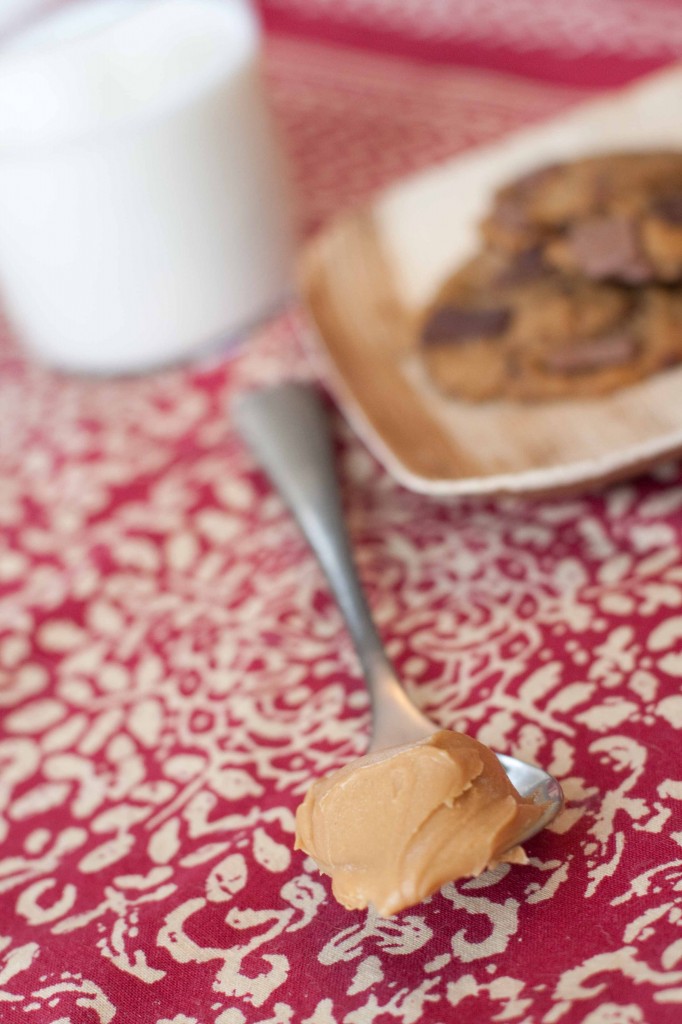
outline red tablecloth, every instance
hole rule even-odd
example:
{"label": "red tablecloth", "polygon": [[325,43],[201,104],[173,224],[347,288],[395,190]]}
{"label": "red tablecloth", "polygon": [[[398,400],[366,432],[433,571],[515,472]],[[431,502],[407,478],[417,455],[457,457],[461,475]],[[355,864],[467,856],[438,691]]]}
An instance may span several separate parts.
{"label": "red tablecloth", "polygon": [[[455,885],[389,921],[339,908],[311,861],[292,851],[293,811],[312,778],[364,752],[368,726],[367,702],[347,635],[312,556],[233,430],[229,404],[239,389],[312,372],[300,345],[304,316],[296,307],[249,339],[236,356],[124,381],[64,378],[26,359],[6,334],[0,350],[0,1022],[36,1024],[445,1024],[673,1024],[682,1018],[682,754],[682,477],[678,463],[603,492],[563,501],[438,502],[406,492],[381,470],[337,416],[339,467],[356,555],[382,633],[413,698],[441,725],[468,730],[490,745],[544,765],[560,777],[569,803],[561,818],[528,846],[532,863]],[[594,71],[582,81],[596,87],[603,59],[629,72],[668,60],[681,48],[682,23],[674,3],[388,3],[268,0],[268,78],[311,228],[395,177],[574,103],[587,88],[520,79],[486,67],[495,46],[473,46],[466,25],[505,26],[504,53],[529,53],[520,27],[567,65],[571,54]],[[468,67],[424,60],[434,43],[471,57]],[[401,41],[402,55],[377,52],[388,38]],[[447,39],[442,12],[454,16]],[[415,59],[404,56],[412,33]]]}

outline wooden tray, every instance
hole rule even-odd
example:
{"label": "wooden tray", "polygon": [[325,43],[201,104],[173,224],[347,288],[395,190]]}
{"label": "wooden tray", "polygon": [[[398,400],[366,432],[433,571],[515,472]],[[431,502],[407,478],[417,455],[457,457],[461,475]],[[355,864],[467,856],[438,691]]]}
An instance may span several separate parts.
{"label": "wooden tray", "polygon": [[311,341],[322,375],[347,418],[379,460],[406,488],[433,495],[548,494],[579,490],[623,478],[682,451],[682,365],[606,397],[532,404],[498,401],[475,405],[443,397],[428,381],[414,346],[414,318],[440,282],[478,246],[477,225],[495,190],[503,182],[546,162],[609,150],[682,146],[682,67],[675,66],[552,121],[475,150],[392,187],[371,206],[335,220],[307,246],[301,258],[301,289],[312,320]]}

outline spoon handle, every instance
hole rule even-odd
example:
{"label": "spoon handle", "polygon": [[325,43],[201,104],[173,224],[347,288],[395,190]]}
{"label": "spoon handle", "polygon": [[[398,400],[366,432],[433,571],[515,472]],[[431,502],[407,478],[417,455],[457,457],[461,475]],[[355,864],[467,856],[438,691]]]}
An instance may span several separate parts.
{"label": "spoon handle", "polygon": [[372,750],[412,741],[437,729],[412,704],[398,681],[375,627],[355,569],[345,524],[335,470],[329,419],[318,393],[312,386],[297,382],[289,382],[271,389],[244,394],[235,402],[234,415],[240,433],[292,512],[323,570],[345,620],[359,658],[369,692],[372,710]]}

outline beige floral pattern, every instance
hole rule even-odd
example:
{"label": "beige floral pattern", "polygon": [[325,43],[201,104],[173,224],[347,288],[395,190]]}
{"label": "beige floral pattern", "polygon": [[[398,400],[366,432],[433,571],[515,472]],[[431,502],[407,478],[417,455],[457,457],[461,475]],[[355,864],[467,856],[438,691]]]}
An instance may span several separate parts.
{"label": "beige floral pattern", "polygon": [[[239,389],[312,371],[301,346],[304,316],[294,308],[250,338],[240,351],[134,380],[66,379],[28,361],[5,333],[0,356],[0,1021],[48,1024],[344,1024],[501,1021],[517,1024],[672,1024],[682,1011],[682,769],[678,753],[682,717],[682,484],[676,464],[599,494],[564,501],[435,502],[404,491],[382,472],[337,416],[340,473],[357,560],[383,635],[414,700],[440,724],[469,730],[487,743],[545,765],[561,778],[568,800],[563,816],[529,846],[530,864],[452,886],[391,920],[340,909],[313,863],[292,850],[293,812],[310,780],[364,751],[369,711],[350,644],[313,557],[231,427],[230,402]],[[468,71],[449,72],[281,39],[269,49],[273,92],[306,202],[308,225],[368,193],[382,180],[566,105],[571,92]],[[355,69],[363,103],[348,85],[348,66]],[[410,102],[395,104],[408,83]]]}

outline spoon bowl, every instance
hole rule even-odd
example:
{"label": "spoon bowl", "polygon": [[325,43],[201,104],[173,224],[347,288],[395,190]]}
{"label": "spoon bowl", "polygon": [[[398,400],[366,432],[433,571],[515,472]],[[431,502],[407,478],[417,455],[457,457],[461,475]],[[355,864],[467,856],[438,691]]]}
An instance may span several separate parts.
{"label": "spoon bowl", "polygon": [[[369,752],[418,742],[434,734],[439,728],[416,708],[405,692],[381,643],[355,569],[343,516],[335,472],[329,420],[324,406],[314,386],[295,381],[239,396],[233,413],[240,433],[290,509],[322,567],[345,620],[359,658],[370,697],[372,713],[372,730]],[[546,826],[562,808],[563,796],[559,782],[540,768],[499,752],[497,757],[517,792],[524,798],[544,806],[544,812],[515,843],[522,843]]]}

